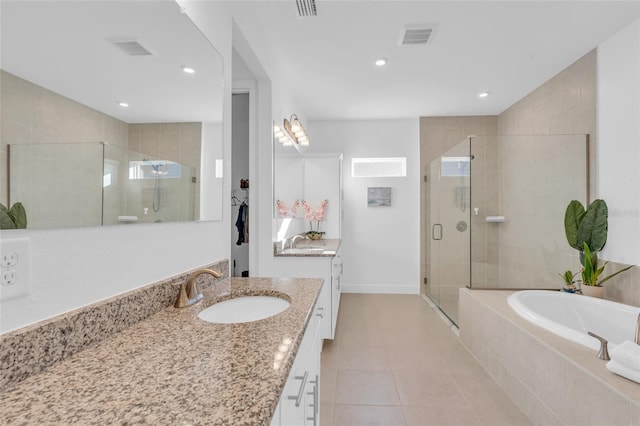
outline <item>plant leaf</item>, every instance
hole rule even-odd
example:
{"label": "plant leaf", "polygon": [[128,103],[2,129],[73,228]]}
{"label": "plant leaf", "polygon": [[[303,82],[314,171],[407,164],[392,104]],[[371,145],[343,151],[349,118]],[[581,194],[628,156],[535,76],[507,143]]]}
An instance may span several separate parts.
{"label": "plant leaf", "polygon": [[628,270],[632,268],[635,265],[631,265],[627,267],[609,276],[608,276],[600,281],[600,285],[619,274]]}
{"label": "plant leaf", "polygon": [[597,199],[592,202],[587,209],[578,227],[577,238],[577,242],[581,247],[584,242],[588,244],[591,251],[596,252],[601,250],[606,243],[608,228],[608,209],[606,204],[602,199]]}
{"label": "plant leaf", "polygon": [[24,207],[21,202],[15,202],[9,211],[8,214],[13,221],[17,229],[25,229],[27,226],[27,216]]}
{"label": "plant leaf", "polygon": [[585,209],[581,202],[573,199],[566,208],[564,221],[565,225],[565,232],[567,240],[570,246],[578,250],[582,250],[582,244],[579,244],[578,237],[578,229],[585,214]]}

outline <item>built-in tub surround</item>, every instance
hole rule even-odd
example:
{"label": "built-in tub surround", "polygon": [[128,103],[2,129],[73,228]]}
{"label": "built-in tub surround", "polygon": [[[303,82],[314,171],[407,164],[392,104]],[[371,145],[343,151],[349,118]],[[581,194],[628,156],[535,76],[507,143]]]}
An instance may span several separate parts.
{"label": "built-in tub surround", "polygon": [[511,294],[508,298],[508,305],[522,317],[535,324],[556,334],[595,350],[599,350],[600,342],[586,333],[590,332],[595,333],[609,342],[609,350],[626,341],[633,341],[635,336],[635,329],[640,308],[601,299],[557,291],[546,291],[526,290]]}
{"label": "built-in tub surround", "polygon": [[597,351],[568,340],[539,327],[521,317],[508,306],[507,298],[514,292],[460,289],[460,337],[463,343],[526,415],[537,425],[628,426],[640,426],[640,385],[609,372],[605,366],[606,362],[597,358]]}
{"label": "built-in tub surround", "polygon": [[[186,282],[192,270],[118,296],[112,297],[32,325],[2,334],[0,338],[0,392],[20,381],[101,341],[174,304],[177,298],[181,284]],[[228,276],[228,259],[203,266],[221,273],[224,278]],[[201,290],[211,286],[214,281],[210,275],[200,276],[197,284]]]}
{"label": "built-in tub surround", "polygon": [[[224,425],[264,425],[270,422],[307,326],[323,283],[322,279],[240,278],[233,277],[219,282],[203,291],[204,301],[190,307],[180,309],[169,307],[100,343],[19,383],[0,395],[0,423],[45,424],[201,424]],[[214,324],[197,319],[198,312],[216,302],[246,295],[268,295],[288,298],[290,306],[280,314],[260,321],[234,324]]]}

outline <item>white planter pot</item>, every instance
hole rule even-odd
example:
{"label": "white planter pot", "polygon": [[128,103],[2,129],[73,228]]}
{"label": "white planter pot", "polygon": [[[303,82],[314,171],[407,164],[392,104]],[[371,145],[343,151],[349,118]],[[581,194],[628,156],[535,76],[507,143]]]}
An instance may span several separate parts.
{"label": "white planter pot", "polygon": [[581,288],[583,295],[590,296],[590,297],[603,298],[604,296],[604,287],[588,286],[584,284],[582,284]]}

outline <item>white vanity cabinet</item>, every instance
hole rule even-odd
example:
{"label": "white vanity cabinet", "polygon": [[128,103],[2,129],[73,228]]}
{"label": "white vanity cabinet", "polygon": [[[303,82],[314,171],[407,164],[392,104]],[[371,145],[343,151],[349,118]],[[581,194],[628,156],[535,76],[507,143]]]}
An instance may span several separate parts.
{"label": "white vanity cabinet", "polygon": [[[271,426],[319,426],[320,368],[320,357],[321,345],[320,328],[323,316],[319,298],[304,335],[280,399],[277,409],[271,422]],[[325,282],[323,289],[327,287]]]}
{"label": "white vanity cabinet", "polygon": [[318,306],[322,308],[321,312],[320,337],[323,339],[333,339],[335,335],[335,331],[340,301],[342,272],[343,271],[341,249],[339,246],[334,256],[306,256],[302,257],[290,256],[275,257],[274,260],[277,270],[277,276],[284,277],[313,278],[324,278],[324,285],[318,300]]}

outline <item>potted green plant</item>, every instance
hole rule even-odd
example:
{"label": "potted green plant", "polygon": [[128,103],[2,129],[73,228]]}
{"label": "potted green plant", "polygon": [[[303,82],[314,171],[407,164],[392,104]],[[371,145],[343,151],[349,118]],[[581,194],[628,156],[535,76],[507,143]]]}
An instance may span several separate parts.
{"label": "potted green plant", "polygon": [[608,226],[608,209],[604,200],[596,199],[585,209],[582,203],[576,200],[572,200],[567,207],[564,220],[566,237],[569,245],[580,252],[580,261],[584,267],[584,254],[583,247],[586,242],[591,252],[599,252],[605,245],[607,240]]}
{"label": "potted green plant", "polygon": [[581,271],[582,281],[581,289],[583,294],[602,297],[604,293],[603,283],[632,267],[632,265],[602,279],[600,277],[608,262],[599,267],[598,253],[605,245],[607,241],[608,225],[608,209],[604,200],[596,199],[586,209],[578,200],[572,200],[567,207],[565,214],[565,233],[569,245],[580,252],[580,261],[583,267]]}
{"label": "potted green plant", "polygon": [[619,274],[630,269],[634,265],[631,265],[619,271],[604,278],[600,279],[600,276],[603,272],[608,262],[606,262],[601,266],[599,266],[597,252],[591,252],[587,243],[585,242],[583,247],[584,255],[584,265],[581,272],[582,278],[582,292],[586,295],[603,298],[604,292],[604,287],[601,287],[605,282]]}
{"label": "potted green plant", "polygon": [[25,229],[27,226],[27,217],[26,212],[21,202],[17,202],[12,205],[9,210],[4,204],[0,203],[0,229]]}
{"label": "potted green plant", "polygon": [[573,293],[577,290],[574,278],[580,273],[578,272],[574,273],[570,270],[566,270],[563,274],[558,274],[563,280],[565,284],[562,290],[566,292]]}

